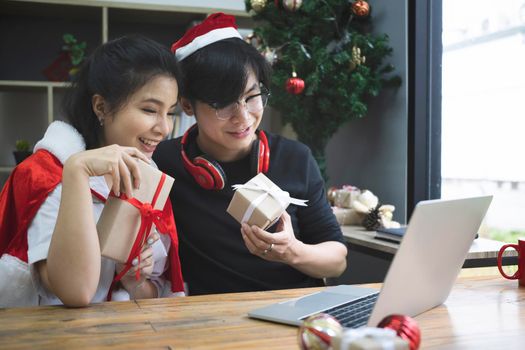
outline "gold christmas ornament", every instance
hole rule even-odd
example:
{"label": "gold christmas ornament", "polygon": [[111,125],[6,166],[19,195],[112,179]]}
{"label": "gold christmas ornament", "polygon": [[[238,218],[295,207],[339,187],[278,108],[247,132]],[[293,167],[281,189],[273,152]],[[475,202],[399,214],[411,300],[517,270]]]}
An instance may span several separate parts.
{"label": "gold christmas ornament", "polygon": [[287,10],[293,12],[297,11],[300,8],[302,4],[302,0],[283,0],[282,3],[283,7]]}
{"label": "gold christmas ornament", "polygon": [[352,49],[352,55],[349,66],[350,71],[352,71],[360,65],[365,63],[366,61],[366,57],[361,55],[361,51],[359,47],[353,46]]}
{"label": "gold christmas ornament", "polygon": [[267,3],[267,1],[265,0],[251,0],[250,3],[251,6],[253,10],[257,12],[261,12],[266,7]]}

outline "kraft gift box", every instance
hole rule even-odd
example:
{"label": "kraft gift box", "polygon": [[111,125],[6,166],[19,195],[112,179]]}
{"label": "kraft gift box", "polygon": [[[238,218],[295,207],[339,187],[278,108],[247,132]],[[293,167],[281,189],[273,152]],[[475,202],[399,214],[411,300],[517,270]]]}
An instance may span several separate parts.
{"label": "kraft gift box", "polygon": [[358,212],[354,209],[343,208],[337,207],[332,207],[332,210],[337,220],[340,225],[361,225],[366,215]]}
{"label": "kraft gift box", "polygon": [[278,220],[289,204],[293,204],[305,206],[307,201],[291,198],[287,192],[283,191],[262,173],[260,173],[243,185],[233,185],[236,190],[232,199],[226,211],[240,223],[245,222],[249,225],[255,225],[264,230],[272,225]]}
{"label": "kraft gift box", "polygon": [[[138,233],[141,223],[141,215],[139,209],[126,201],[109,195],[97,225],[101,251],[101,255],[121,263],[126,263]],[[132,196],[142,203],[151,203],[163,174],[162,172],[146,163],[142,161],[138,161],[141,178],[140,189],[133,189]],[[165,175],[165,180],[153,208],[159,210],[163,210],[165,204],[174,181],[172,177]],[[145,237],[149,236],[150,232],[146,232]]]}

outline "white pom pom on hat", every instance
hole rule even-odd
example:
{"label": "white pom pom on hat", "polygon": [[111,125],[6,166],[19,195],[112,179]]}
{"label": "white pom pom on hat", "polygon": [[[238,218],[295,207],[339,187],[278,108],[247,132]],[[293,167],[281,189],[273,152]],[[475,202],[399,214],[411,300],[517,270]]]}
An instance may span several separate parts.
{"label": "white pom pom on hat", "polygon": [[177,60],[180,61],[184,59],[199,49],[218,41],[230,38],[236,38],[243,39],[237,29],[234,16],[231,16],[220,12],[209,15],[204,21],[188,30],[183,37],[172,45],[171,50],[175,55]]}

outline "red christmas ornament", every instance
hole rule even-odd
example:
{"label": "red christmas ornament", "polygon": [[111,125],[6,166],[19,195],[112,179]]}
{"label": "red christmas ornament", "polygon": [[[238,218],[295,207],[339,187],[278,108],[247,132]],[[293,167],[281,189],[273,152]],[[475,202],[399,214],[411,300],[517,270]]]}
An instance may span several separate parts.
{"label": "red christmas ornament", "polygon": [[294,71],[291,78],[287,79],[285,88],[288,93],[297,95],[302,93],[305,87],[305,83],[303,79],[297,77],[297,75],[295,71]]}
{"label": "red christmas ornament", "polygon": [[394,314],[395,315],[390,315],[384,318],[378,325],[379,328],[388,328],[392,329],[396,331],[397,335],[408,342],[411,350],[416,350],[419,348],[421,337],[421,333],[418,325],[416,321],[412,318],[404,315]]}
{"label": "red christmas ornament", "polygon": [[370,12],[370,7],[367,1],[362,0],[358,0],[351,4],[352,11],[355,16],[363,18],[368,16]]}

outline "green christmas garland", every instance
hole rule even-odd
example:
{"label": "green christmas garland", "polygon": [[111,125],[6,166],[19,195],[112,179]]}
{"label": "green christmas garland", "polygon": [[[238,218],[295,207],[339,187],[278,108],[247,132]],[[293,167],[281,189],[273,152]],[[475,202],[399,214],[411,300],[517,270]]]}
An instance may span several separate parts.
{"label": "green christmas garland", "polygon": [[[260,50],[272,64],[273,70],[270,104],[281,112],[283,123],[290,123],[297,134],[299,140],[309,146],[326,180],[325,147],[332,136],[341,126],[352,119],[365,117],[367,111],[367,106],[370,96],[377,96],[385,85],[400,84],[400,77],[390,76],[394,69],[392,65],[385,63],[385,59],[392,54],[392,50],[388,45],[388,35],[371,35],[372,18],[368,2],[361,0],[352,1],[342,0],[245,0],[246,8],[256,22],[253,36],[248,40]],[[304,90],[299,93],[295,82],[289,80],[296,71],[298,79],[304,79]]]}

